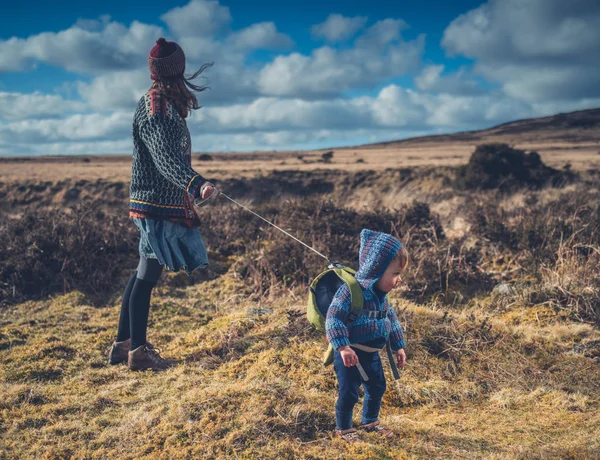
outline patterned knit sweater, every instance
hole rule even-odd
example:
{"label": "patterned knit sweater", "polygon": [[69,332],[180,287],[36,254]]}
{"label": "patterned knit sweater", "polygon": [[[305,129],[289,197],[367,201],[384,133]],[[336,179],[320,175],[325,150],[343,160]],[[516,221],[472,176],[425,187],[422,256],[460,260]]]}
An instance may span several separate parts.
{"label": "patterned knit sweater", "polygon": [[405,348],[404,333],[393,309],[390,305],[386,294],[379,292],[375,286],[378,280],[383,274],[395,255],[402,245],[400,241],[391,235],[364,229],[360,235],[361,243],[360,247],[359,268],[356,278],[363,291],[365,310],[388,311],[387,316],[381,319],[372,318],[362,315],[349,324],[349,315],[351,304],[350,290],[346,284],[342,284],[334,297],[326,318],[326,337],[335,349],[353,343],[357,343],[376,348],[383,348],[389,337],[393,351]]}
{"label": "patterned knit sweater", "polygon": [[130,217],[148,217],[157,219],[182,221],[188,224],[199,221],[192,207],[192,199],[200,196],[200,188],[206,180],[191,167],[191,137],[185,121],[170,102],[156,90],[150,90],[140,100],[134,115],[133,128],[133,139],[134,147],[132,159],[132,173],[130,187]]}

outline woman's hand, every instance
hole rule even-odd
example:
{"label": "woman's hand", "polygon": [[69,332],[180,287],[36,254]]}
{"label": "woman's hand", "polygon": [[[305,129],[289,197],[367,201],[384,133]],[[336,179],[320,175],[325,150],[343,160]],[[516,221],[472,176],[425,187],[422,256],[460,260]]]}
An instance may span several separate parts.
{"label": "woman's hand", "polygon": [[215,198],[219,196],[220,192],[213,184],[207,183],[205,187],[202,190],[201,197],[204,201],[205,200],[210,197],[213,193],[217,193],[217,196],[215,196]]}
{"label": "woman's hand", "polygon": [[354,366],[359,363],[358,357],[354,350],[349,346],[344,346],[337,349],[340,353],[344,363],[345,367],[350,367]]}
{"label": "woman's hand", "polygon": [[401,349],[396,352],[397,362],[397,366],[400,368],[404,367],[406,364],[406,355],[404,349]]}
{"label": "woman's hand", "polygon": [[209,185],[207,185],[203,190],[201,196],[202,199],[204,200],[211,196],[214,191],[215,190],[213,186]]}

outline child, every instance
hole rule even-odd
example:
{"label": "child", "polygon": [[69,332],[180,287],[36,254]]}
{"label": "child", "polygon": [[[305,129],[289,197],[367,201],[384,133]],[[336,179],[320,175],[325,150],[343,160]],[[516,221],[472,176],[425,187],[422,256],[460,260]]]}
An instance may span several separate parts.
{"label": "child", "polygon": [[191,200],[200,197],[204,199],[219,191],[191,167],[191,138],[185,119],[191,110],[200,108],[196,96],[189,90],[200,91],[206,89],[190,83],[205,69],[206,65],[189,78],[184,77],[185,55],[177,43],[160,38],[150,52],[148,59],[152,88],[139,100],[133,123],[133,150],[129,214],[140,232],[139,265],[127,283],[123,296],[117,336],[109,351],[108,361],[111,365],[126,362],[131,370],[164,369],[173,363],[161,357],[158,352],[146,339],[151,292],[165,267],[172,271],[184,270],[189,274],[197,268],[204,268],[208,262],[206,249],[198,227],[200,223]]}
{"label": "child", "polygon": [[[365,394],[363,403],[362,428],[368,431],[376,432],[386,437],[390,437],[394,434],[379,422],[378,417],[382,398],[386,389],[386,384],[380,357],[378,351],[384,347],[389,339],[396,354],[398,367],[403,367],[406,362],[404,337],[402,327],[388,301],[387,293],[398,286],[402,280],[401,276],[409,261],[408,253],[400,241],[391,235],[364,229],[361,233],[359,269],[355,277],[362,288],[364,299],[364,310],[369,310],[353,321],[348,321],[351,303],[350,290],[345,283],[337,292],[328,311],[326,321],[326,335],[334,350],[334,367],[338,381],[338,397],[336,405],[336,435],[350,442],[357,440],[358,432],[352,425],[352,410],[358,399],[358,389],[362,382]],[[356,366],[357,362],[361,364],[369,380],[363,382]]]}

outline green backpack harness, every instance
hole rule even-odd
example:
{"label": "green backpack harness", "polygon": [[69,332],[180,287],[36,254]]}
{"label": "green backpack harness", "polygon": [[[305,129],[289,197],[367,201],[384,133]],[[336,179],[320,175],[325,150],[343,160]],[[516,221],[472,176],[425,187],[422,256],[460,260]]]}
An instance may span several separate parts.
{"label": "green backpack harness", "polygon": [[[336,293],[342,284],[346,284],[350,290],[351,302],[349,321],[353,322],[360,316],[364,314],[370,316],[383,317],[387,316],[387,310],[383,312],[375,312],[363,309],[364,303],[362,288],[355,277],[357,271],[333,262],[328,268],[314,279],[310,286],[307,313],[308,320],[319,330],[325,331],[325,325],[327,312]],[[386,344],[388,357],[395,380],[400,378],[389,340]],[[324,356],[323,363],[326,366],[333,363],[334,349],[330,343]],[[368,381],[368,377],[359,362],[357,367],[364,381]],[[380,351],[377,349],[370,349],[366,351]]]}

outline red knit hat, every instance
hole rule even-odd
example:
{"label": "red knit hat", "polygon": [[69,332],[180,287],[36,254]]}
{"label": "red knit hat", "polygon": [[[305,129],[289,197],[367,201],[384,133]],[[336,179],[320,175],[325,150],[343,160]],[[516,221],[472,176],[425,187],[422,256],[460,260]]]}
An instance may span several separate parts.
{"label": "red knit hat", "polygon": [[156,44],[151,50],[148,57],[148,65],[151,75],[151,80],[181,76],[185,70],[185,56],[183,51],[177,43],[167,41],[162,37],[157,40]]}

